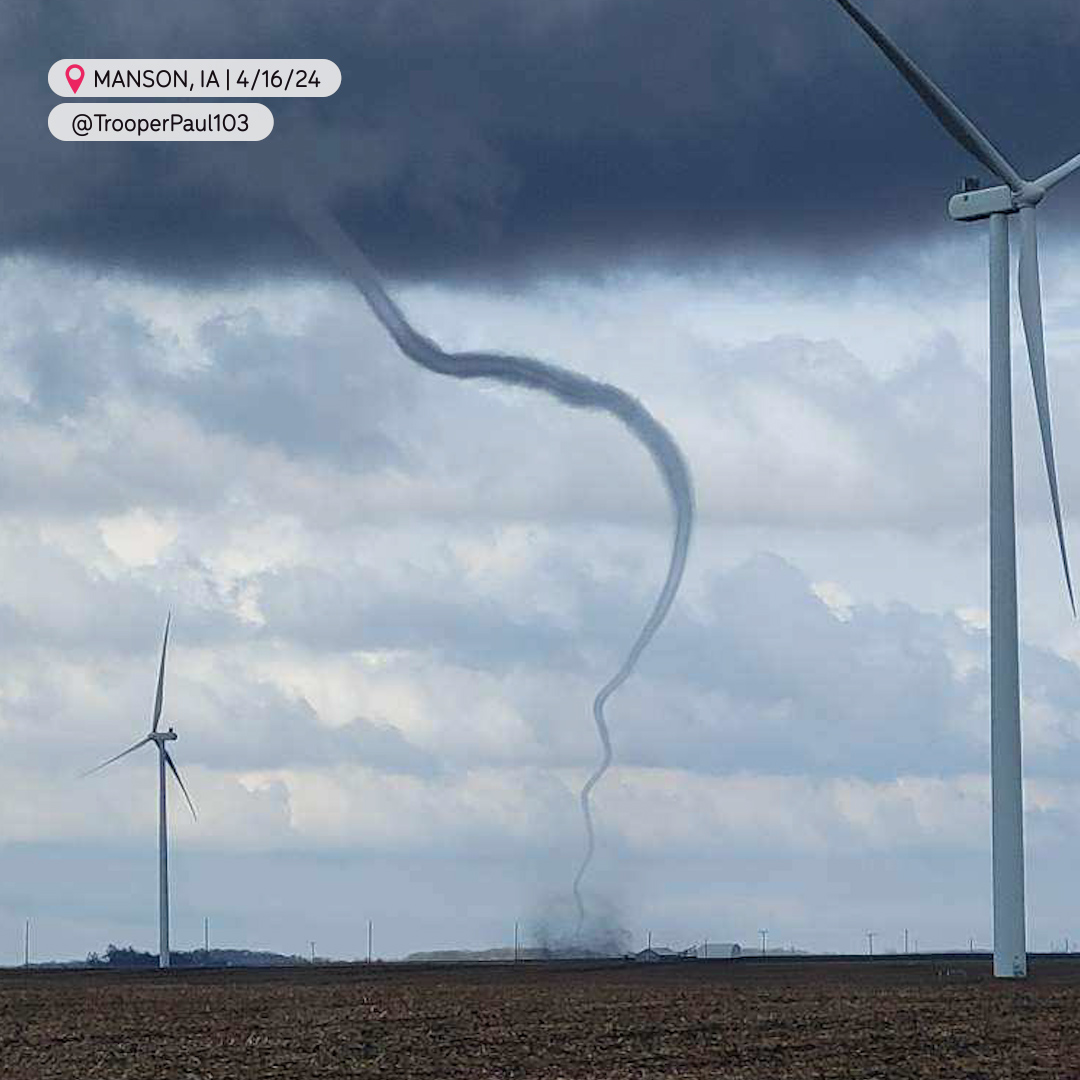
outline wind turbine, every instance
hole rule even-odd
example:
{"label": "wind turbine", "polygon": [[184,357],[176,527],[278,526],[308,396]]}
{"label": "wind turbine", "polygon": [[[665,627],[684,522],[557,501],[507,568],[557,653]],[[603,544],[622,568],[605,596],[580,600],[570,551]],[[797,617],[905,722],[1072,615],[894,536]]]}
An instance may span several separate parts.
{"label": "wind turbine", "polygon": [[169,928],[168,857],[166,778],[166,766],[171,770],[186,800],[193,817],[197,817],[195,809],[174,762],[165,744],[178,738],[172,726],[166,731],[159,731],[162,709],[166,655],[171,618],[171,612],[166,622],[158,676],[151,732],[139,742],[83,774],[88,776],[132,753],[148,743],[154,743],[158,749],[159,762],[159,967],[166,968],[170,967]]}
{"label": "wind turbine", "polygon": [[950,199],[948,212],[955,221],[989,220],[990,382],[990,475],[989,484],[992,845],[994,972],[997,977],[1024,977],[1027,973],[1025,919],[1020,704],[1017,611],[1010,338],[1009,216],[1019,215],[1021,240],[1018,275],[1019,299],[1040,428],[1043,453],[1067,590],[1074,617],[1076,608],[1068,562],[1057,481],[1045,360],[1036,220],[1036,208],[1048,191],[1080,168],[1080,154],[1033,181],[1025,180],[981,131],[911,59],[850,0],[836,0],[885,55],[948,132],[1003,184],[984,190],[965,182],[965,190]]}

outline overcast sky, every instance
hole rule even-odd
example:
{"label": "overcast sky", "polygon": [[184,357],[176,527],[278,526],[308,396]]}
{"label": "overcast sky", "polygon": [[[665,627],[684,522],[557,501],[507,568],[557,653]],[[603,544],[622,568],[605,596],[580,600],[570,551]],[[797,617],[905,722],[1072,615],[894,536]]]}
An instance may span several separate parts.
{"label": "overcast sky", "polygon": [[[0,295],[0,962],[14,961],[28,915],[38,956],[79,956],[112,942],[156,950],[156,766],[149,750],[84,781],[74,776],[146,732],[165,613],[174,614],[165,714],[199,820],[172,799],[173,947],[199,944],[205,915],[215,943],[356,957],[373,918],[378,954],[495,944],[565,919],[582,839],[576,791],[598,757],[590,700],[619,664],[662,583],[672,534],[667,498],[648,457],[620,425],[521,391],[458,383],[414,368],[286,218],[283,197],[302,187],[328,199],[420,328],[448,349],[493,349],[538,356],[636,393],[679,440],[694,476],[699,511],[686,577],[669,621],[609,709],[617,767],[595,792],[599,850],[588,896],[604,920],[672,944],[721,939],[841,950],[899,947],[906,926],[925,948],[989,943],[985,241],[983,227],[950,225],[943,210],[960,177],[978,173],[832,1],[486,0],[237,5],[43,4],[5,5]],[[1080,646],[1058,563],[1025,358],[1017,351],[1015,375],[1031,945],[1080,936],[1075,906],[1080,795]],[[866,5],[1027,173],[1041,173],[1077,151],[1078,21],[1065,0],[866,0]],[[342,90],[327,100],[269,100],[276,128],[265,144],[70,144],[49,136],[47,70],[58,57],[326,56],[342,69]],[[1080,498],[1080,181],[1057,189],[1040,214],[1051,387],[1066,524]]]}

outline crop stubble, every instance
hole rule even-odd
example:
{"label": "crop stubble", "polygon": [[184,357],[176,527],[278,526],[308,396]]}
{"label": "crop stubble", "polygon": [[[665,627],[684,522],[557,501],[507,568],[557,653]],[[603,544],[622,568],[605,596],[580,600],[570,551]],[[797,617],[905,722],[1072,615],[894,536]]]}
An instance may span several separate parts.
{"label": "crop stubble", "polygon": [[1080,1076],[1080,961],[1047,959],[1033,964],[1033,977],[1023,984],[991,980],[987,960],[780,961],[770,960],[665,964],[544,964],[444,966],[342,965],[270,970],[198,970],[159,972],[9,972],[0,974],[0,1076],[5,1080],[236,1080],[276,1077],[470,1078],[729,1078],[733,1080],[838,1080],[1074,1078]]}

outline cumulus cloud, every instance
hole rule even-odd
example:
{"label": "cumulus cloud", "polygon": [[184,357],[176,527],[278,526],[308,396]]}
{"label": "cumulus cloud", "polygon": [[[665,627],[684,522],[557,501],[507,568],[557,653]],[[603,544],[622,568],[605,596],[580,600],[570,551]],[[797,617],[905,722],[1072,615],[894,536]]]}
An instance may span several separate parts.
{"label": "cumulus cloud", "polygon": [[[442,384],[402,365],[349,295],[300,283],[215,291],[63,271],[38,261],[9,260],[0,283],[19,315],[0,352],[0,414],[5,425],[0,545],[0,740],[4,744],[0,844],[6,864],[47,884],[42,860],[77,845],[100,851],[113,870],[83,868],[95,908],[80,922],[50,903],[70,952],[102,945],[97,935],[141,932],[137,906],[110,883],[153,856],[153,761],[124,760],[110,772],[76,784],[73,774],[131,743],[148,723],[163,614],[175,612],[165,718],[181,735],[175,753],[201,811],[198,825],[175,815],[178,913],[216,893],[231,858],[261,881],[267,859],[331,892],[368,889],[376,871],[384,911],[418,873],[474,918],[465,934],[495,934],[502,918],[562,889],[579,842],[574,793],[593,754],[588,702],[653,596],[666,540],[666,507],[646,461],[613,424],[564,414],[519,394]],[[735,937],[746,909],[762,902],[818,944],[835,940],[810,918],[843,880],[852,920],[873,899],[861,866],[970,867],[969,911],[979,912],[986,847],[986,634],[980,573],[985,379],[979,360],[981,325],[948,333],[947,301],[913,292],[926,324],[879,357],[859,320],[850,336],[825,312],[813,337],[783,329],[820,301],[773,281],[781,325],[762,334],[759,312],[713,325],[709,298],[721,289],[754,290],[728,266],[706,280],[646,275],[579,287],[553,281],[521,296],[424,287],[405,294],[421,321],[458,348],[537,342],[537,352],[637,391],[676,430],[701,478],[703,522],[684,597],[611,718],[619,770],[597,804],[601,843],[597,884],[635,917],[650,904],[685,933],[719,911]],[[1023,658],[1032,857],[1059,850],[1075,826],[1080,684],[1073,639],[1040,622]],[[1037,614],[1061,599],[1034,436],[1018,406],[1027,560],[1045,574],[1026,578]],[[447,943],[448,922],[416,910],[397,932],[400,949]],[[1068,462],[1073,372],[1058,368],[1062,462]],[[1071,286],[1062,281],[1051,309],[1059,341],[1068,333]],[[0,910],[14,920],[37,892],[6,884]],[[1052,907],[1069,882],[1050,873],[1040,888]],[[863,282],[860,308],[884,312],[885,301]],[[670,861],[695,868],[662,889]],[[763,849],[789,869],[785,894]],[[724,866],[722,897],[703,863]],[[268,912],[258,934],[284,932]],[[73,297],[70,317],[46,300]],[[469,901],[470,874],[488,891]],[[1063,463],[1067,503],[1078,489]],[[336,938],[348,953],[345,911]],[[304,903],[287,887],[281,905]]]}

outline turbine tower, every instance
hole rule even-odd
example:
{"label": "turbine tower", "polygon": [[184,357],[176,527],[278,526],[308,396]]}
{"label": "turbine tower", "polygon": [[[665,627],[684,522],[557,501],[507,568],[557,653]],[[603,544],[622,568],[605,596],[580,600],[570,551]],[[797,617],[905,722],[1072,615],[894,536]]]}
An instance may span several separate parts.
{"label": "turbine tower", "polygon": [[989,490],[992,843],[994,974],[999,977],[1025,977],[1027,973],[1024,885],[1023,821],[1011,393],[1009,217],[1019,216],[1021,243],[1018,274],[1019,298],[1051,499],[1066,586],[1074,616],[1076,609],[1067,555],[1057,481],[1046,370],[1035,210],[1049,190],[1080,168],[1080,154],[1033,181],[1026,180],[978,128],[914,62],[850,0],[836,0],[902,75],[952,137],[1003,183],[983,190],[969,184],[949,201],[948,212],[955,221],[989,221],[990,391],[990,467]]}
{"label": "turbine tower", "polygon": [[163,707],[163,694],[166,656],[171,618],[171,612],[166,622],[158,676],[151,732],[137,743],[82,775],[87,777],[150,743],[156,744],[159,761],[159,790],[158,797],[159,821],[159,966],[167,969],[170,965],[169,932],[168,850],[167,822],[166,767],[172,772],[186,800],[193,817],[197,817],[195,809],[174,762],[165,744],[178,738],[172,727],[165,731],[158,731]]}

